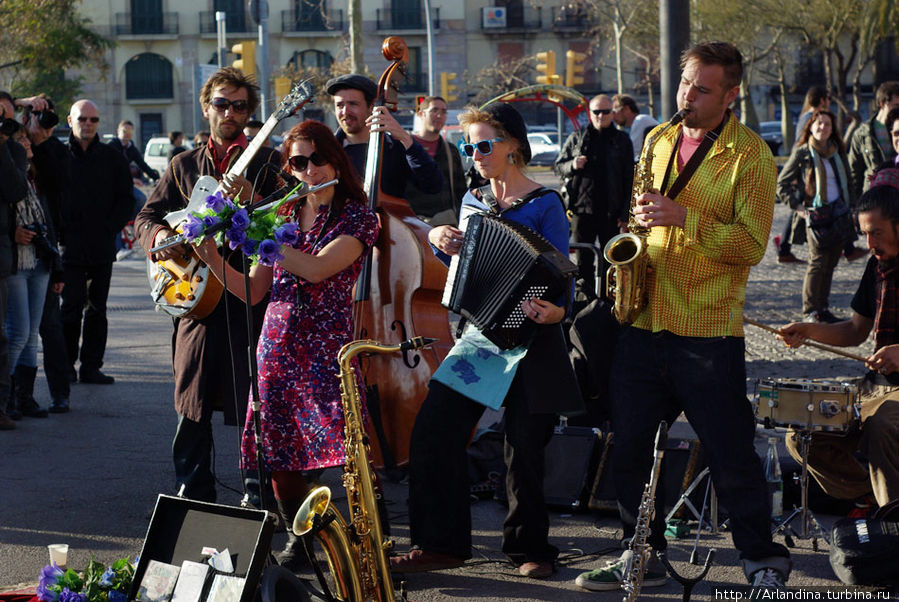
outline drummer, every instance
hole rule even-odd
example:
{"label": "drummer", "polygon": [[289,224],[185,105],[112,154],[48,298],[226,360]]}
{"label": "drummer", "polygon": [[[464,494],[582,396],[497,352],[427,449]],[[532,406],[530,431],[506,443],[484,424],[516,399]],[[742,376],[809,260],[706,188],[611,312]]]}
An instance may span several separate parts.
{"label": "drummer", "polygon": [[[840,499],[870,499],[871,493],[880,507],[899,498],[899,169],[893,168],[875,173],[869,190],[859,200],[857,209],[860,228],[872,253],[851,304],[853,312],[850,319],[834,323],[791,323],[781,328],[778,336],[788,347],[798,347],[807,339],[838,346],[853,346],[861,344],[873,330],[876,350],[865,362],[870,370],[858,385],[861,396],[861,428],[842,433],[812,432],[808,460],[809,471],[827,494]],[[785,440],[790,455],[800,462],[798,435],[794,432]],[[856,457],[856,451],[867,459],[867,469]]]}

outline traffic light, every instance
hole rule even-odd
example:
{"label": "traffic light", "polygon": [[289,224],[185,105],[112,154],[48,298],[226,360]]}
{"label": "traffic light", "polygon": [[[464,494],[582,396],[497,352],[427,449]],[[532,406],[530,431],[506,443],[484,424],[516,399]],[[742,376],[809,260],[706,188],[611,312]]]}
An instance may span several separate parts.
{"label": "traffic light", "polygon": [[459,86],[449,83],[457,77],[457,74],[452,72],[441,72],[441,95],[447,103],[458,99],[458,94],[452,93],[457,90]]}
{"label": "traffic light", "polygon": [[273,81],[275,97],[275,100],[278,101],[288,95],[291,89],[291,82],[290,78],[284,77],[276,77]]}
{"label": "traffic light", "polygon": [[586,54],[570,50],[566,51],[566,77],[565,86],[572,87],[584,83],[584,75]]}
{"label": "traffic light", "polygon": [[417,95],[415,98],[415,110],[418,111],[420,110],[422,104],[426,97],[425,95]]}
{"label": "traffic light", "polygon": [[554,51],[550,50],[537,53],[536,57],[539,62],[536,67],[537,71],[543,74],[536,77],[537,83],[544,84],[559,84],[560,77],[556,72],[556,56]]}
{"label": "traffic light", "polygon": [[255,52],[255,42],[251,41],[246,41],[233,45],[231,49],[233,54],[240,56],[232,62],[232,66],[240,70],[247,76],[255,76],[256,71]]}

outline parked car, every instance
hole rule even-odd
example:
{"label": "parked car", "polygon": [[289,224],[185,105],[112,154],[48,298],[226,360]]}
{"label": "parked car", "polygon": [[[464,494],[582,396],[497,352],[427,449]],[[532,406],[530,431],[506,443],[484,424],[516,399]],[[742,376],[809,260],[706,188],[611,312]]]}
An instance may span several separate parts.
{"label": "parked car", "polygon": [[774,156],[779,156],[789,152],[789,148],[783,148],[783,136],[781,130],[781,121],[765,121],[759,123],[759,134],[769,146]]}
{"label": "parked car", "polygon": [[529,165],[544,166],[551,166],[555,161],[560,151],[560,146],[557,132],[531,132],[527,135],[531,150],[532,158]]}
{"label": "parked car", "polygon": [[[171,145],[168,135],[163,137],[152,137],[147,143],[144,152],[144,160],[149,166],[157,171],[161,174],[165,171],[168,163],[167,155]],[[183,146],[188,149],[192,149],[193,145],[191,141],[184,138]]]}

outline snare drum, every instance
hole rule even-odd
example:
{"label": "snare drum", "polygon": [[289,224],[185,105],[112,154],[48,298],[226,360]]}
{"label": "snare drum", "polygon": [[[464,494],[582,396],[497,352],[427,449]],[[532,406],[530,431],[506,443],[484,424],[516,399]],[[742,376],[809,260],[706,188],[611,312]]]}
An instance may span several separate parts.
{"label": "snare drum", "polygon": [[757,421],[762,422],[767,429],[776,426],[806,428],[811,430],[846,431],[857,418],[855,407],[857,400],[857,386],[848,383],[835,381],[815,381],[807,379],[763,379],[758,382],[756,399],[754,403]]}

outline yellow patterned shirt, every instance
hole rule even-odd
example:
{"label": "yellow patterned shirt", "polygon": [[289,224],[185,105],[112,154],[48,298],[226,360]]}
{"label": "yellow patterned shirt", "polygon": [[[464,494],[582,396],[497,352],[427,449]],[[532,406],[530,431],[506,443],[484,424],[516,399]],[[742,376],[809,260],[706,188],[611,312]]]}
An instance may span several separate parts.
{"label": "yellow patterned shirt", "polygon": [[[687,208],[685,227],[663,226],[651,228],[648,242],[651,270],[647,275],[648,304],[634,322],[635,327],[656,332],[665,330],[677,335],[696,337],[743,336],[742,314],[745,298],[745,288],[750,268],[763,258],[772,221],[776,186],[776,168],[770,149],[762,139],[731,115],[720,136],[675,201]],[[660,189],[681,125],[664,133],[655,146],[652,169],[656,189]],[[677,177],[677,164],[674,160],[668,185]]]}

